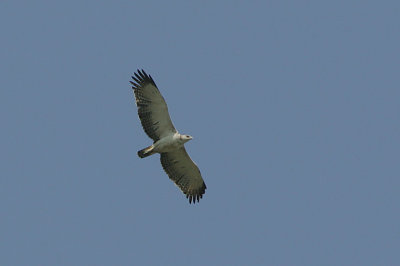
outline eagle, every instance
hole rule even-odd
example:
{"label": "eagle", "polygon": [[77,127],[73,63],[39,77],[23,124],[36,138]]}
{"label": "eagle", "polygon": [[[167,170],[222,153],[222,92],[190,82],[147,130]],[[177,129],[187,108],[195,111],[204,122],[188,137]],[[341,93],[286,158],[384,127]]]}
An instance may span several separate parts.
{"label": "eagle", "polygon": [[200,200],[205,192],[206,187],[198,167],[189,156],[185,148],[184,144],[194,138],[191,135],[181,134],[177,131],[172,122],[169,114],[167,105],[152,77],[143,70],[138,70],[132,77],[133,81],[130,81],[134,94],[138,111],[138,115],[145,133],[153,140],[153,144],[141,150],[137,153],[140,158],[144,158],[159,152],[162,167],[169,177],[181,190],[189,200],[190,204]]}

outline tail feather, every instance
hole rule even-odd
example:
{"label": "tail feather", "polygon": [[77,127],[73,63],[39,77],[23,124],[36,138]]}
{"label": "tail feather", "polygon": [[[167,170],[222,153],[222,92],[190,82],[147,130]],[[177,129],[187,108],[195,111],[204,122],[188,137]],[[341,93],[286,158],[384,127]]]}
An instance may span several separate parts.
{"label": "tail feather", "polygon": [[149,156],[153,154],[154,154],[154,150],[153,152],[154,146],[152,145],[150,146],[138,151],[138,155],[140,158],[144,158]]}

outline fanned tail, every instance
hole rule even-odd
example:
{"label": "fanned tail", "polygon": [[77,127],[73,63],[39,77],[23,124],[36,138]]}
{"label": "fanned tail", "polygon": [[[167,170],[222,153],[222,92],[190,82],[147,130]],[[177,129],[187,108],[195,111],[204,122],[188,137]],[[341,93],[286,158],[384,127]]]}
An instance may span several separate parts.
{"label": "fanned tail", "polygon": [[152,145],[150,146],[138,151],[138,155],[140,158],[144,158],[149,156],[153,154],[154,154],[154,150],[153,152],[154,146]]}

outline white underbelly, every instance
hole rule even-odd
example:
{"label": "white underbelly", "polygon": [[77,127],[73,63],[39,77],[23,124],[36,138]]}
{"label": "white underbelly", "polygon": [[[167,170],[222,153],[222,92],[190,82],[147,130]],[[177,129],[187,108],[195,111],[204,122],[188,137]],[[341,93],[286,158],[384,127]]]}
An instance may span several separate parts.
{"label": "white underbelly", "polygon": [[158,141],[154,144],[155,148],[155,151],[159,153],[170,152],[180,148],[183,145],[177,141],[171,136],[172,137],[166,137]]}

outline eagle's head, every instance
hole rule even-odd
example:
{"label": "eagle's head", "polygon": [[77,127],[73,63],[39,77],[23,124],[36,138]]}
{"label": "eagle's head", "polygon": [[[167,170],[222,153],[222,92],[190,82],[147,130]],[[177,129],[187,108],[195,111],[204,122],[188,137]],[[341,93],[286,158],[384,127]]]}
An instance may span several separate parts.
{"label": "eagle's head", "polygon": [[193,137],[189,135],[180,135],[180,140],[184,142],[182,143],[185,143],[192,139],[193,139]]}

